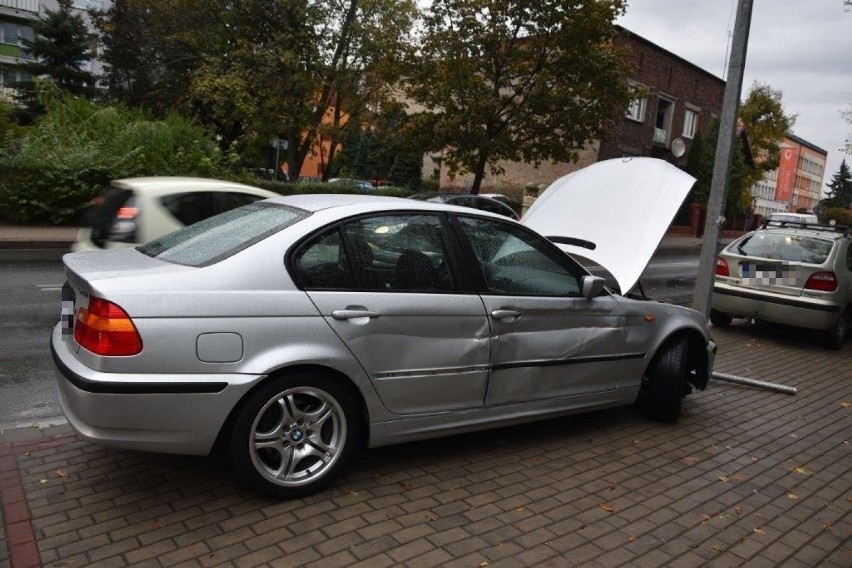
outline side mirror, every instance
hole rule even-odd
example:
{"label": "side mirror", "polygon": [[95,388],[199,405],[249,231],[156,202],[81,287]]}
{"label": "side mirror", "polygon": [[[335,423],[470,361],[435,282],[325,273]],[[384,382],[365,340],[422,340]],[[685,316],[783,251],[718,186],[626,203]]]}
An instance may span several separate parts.
{"label": "side mirror", "polygon": [[598,296],[603,289],[605,284],[604,278],[598,276],[586,275],[581,278],[581,292],[583,296],[589,299]]}

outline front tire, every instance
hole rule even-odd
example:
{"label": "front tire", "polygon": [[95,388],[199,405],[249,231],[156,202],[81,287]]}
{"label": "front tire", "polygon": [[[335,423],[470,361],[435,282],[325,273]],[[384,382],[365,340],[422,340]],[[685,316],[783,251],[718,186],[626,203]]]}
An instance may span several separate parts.
{"label": "front tire", "polygon": [[231,452],[238,475],[254,488],[279,498],[295,498],[313,493],[324,487],[340,472],[354,451],[358,434],[359,421],[355,399],[348,386],[327,376],[313,373],[296,373],[273,378],[248,395],[239,408],[231,434]]}
{"label": "front tire", "polygon": [[687,342],[685,338],[678,338],[663,345],[651,366],[647,375],[643,379],[637,403],[644,414],[652,419],[664,422],[675,422],[679,418],[686,387],[687,349]]}

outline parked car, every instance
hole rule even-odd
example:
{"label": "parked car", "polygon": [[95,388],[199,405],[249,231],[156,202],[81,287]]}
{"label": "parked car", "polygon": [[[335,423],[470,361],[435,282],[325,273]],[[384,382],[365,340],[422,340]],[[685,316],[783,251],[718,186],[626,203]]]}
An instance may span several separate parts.
{"label": "parked car", "polygon": [[431,192],[412,195],[408,198],[418,200],[473,208],[498,214],[516,220],[519,218],[513,209],[506,204],[486,196],[447,192]]}
{"label": "parked car", "polygon": [[478,195],[499,201],[501,203],[508,206],[511,206],[511,202],[508,197],[502,194],[496,193],[480,193]]}
{"label": "parked car", "polygon": [[[51,342],[62,406],[71,426],[87,441],[137,450],[205,455],[216,446],[229,450],[239,476],[251,485],[276,496],[296,497],[318,490],[344,468],[358,445],[379,446],[635,403],[659,420],[676,421],[686,393],[706,386],[716,351],[704,317],[693,310],[614,292],[531,226],[548,235],[569,226],[572,234],[561,233],[567,248],[579,244],[597,263],[629,248],[628,263],[611,269],[625,291],[638,276],[636,256],[650,257],[694,179],[672,166],[651,158],[598,163],[582,176],[559,180],[542,197],[542,208],[529,210],[525,225],[492,213],[406,199],[359,195],[297,195],[256,202],[187,227],[137,248],[69,254],[63,257],[68,280],[63,290],[63,321],[54,328]],[[593,196],[607,190],[618,192],[598,216],[589,215]],[[624,219],[616,230],[601,231],[602,220]],[[612,209],[619,202],[631,211],[622,215]]]}
{"label": "parked car", "polygon": [[767,220],[770,221],[776,221],[780,222],[782,221],[790,223],[799,223],[818,224],[819,222],[817,216],[812,213],[800,213],[780,212],[776,212],[770,214]]}
{"label": "parked car", "polygon": [[364,180],[349,178],[330,178],[327,183],[333,184],[337,184],[350,186],[360,191],[367,191],[365,192],[373,191],[375,188],[371,182]]}
{"label": "parked car", "polygon": [[80,230],[76,241],[72,246],[73,252],[103,248],[117,248],[132,247],[149,241],[186,226],[234,208],[279,195],[273,192],[233,182],[189,177],[147,177],[115,180],[106,192],[96,200],[90,213],[89,226]]}
{"label": "parked car", "polygon": [[736,317],[789,325],[823,332],[826,345],[837,350],[845,341],[852,319],[852,233],[847,227],[784,221],[769,221],[760,228],[734,241],[722,251],[717,260],[710,318],[714,325],[726,326]]}

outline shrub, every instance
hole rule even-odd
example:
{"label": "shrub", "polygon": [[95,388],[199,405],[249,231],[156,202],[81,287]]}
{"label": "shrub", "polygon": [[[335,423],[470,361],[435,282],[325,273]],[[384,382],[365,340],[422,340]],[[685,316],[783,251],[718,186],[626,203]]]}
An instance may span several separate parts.
{"label": "shrub", "polygon": [[852,226],[852,212],[843,208],[827,208],[820,213],[819,218],[820,222],[826,224],[833,220],[839,225]]}
{"label": "shrub", "polygon": [[27,128],[17,151],[0,155],[0,208],[7,221],[61,223],[74,221],[93,197],[103,191],[112,179],[150,175],[193,175],[207,177],[225,177],[231,172],[236,161],[235,157],[223,154],[202,128],[174,113],[161,120],[152,120],[141,111],[120,106],[106,106],[72,96],[59,90],[49,82],[39,81],[40,99],[47,112],[32,126]]}

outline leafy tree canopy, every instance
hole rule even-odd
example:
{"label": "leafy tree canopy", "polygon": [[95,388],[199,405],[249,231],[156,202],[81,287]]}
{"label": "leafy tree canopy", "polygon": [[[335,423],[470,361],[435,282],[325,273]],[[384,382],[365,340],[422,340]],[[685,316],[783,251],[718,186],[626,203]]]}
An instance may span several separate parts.
{"label": "leafy tree canopy", "polygon": [[477,194],[487,166],[493,173],[501,173],[501,160],[539,163],[546,160],[563,161],[575,159],[578,151],[588,142],[599,137],[608,121],[628,104],[630,96],[624,77],[626,72],[624,54],[612,45],[614,19],[624,11],[623,0],[434,0],[424,18],[424,30],[419,54],[411,70],[408,94],[429,112],[422,115],[423,131],[433,133],[432,149],[444,149],[444,162],[452,172],[466,171],[474,173],[473,192]]}
{"label": "leafy tree canopy", "polygon": [[124,0],[97,20],[106,46],[104,56],[108,65],[108,85],[131,101],[150,96],[146,104],[159,109],[178,108],[197,117],[204,124],[212,126],[226,144],[237,142],[263,149],[271,138],[282,137],[288,141],[287,159],[290,172],[298,172],[306,155],[317,141],[319,131],[331,122],[337,127],[325,129],[334,146],[349,119],[386,96],[391,77],[398,77],[397,66],[417,11],[414,0],[171,0],[153,3],[140,0]]}
{"label": "leafy tree canopy", "polygon": [[[715,119],[711,124],[707,137],[702,136],[700,132],[696,133],[688,158],[686,169],[696,180],[689,197],[690,202],[706,204],[710,194],[720,123],[719,119]],[[744,163],[744,156],[741,145],[741,140],[738,136],[736,140],[737,146],[737,151],[733,152],[732,162],[726,195],[726,211],[730,213],[741,213],[747,211],[751,200],[748,188],[743,182],[746,167]]]}
{"label": "leafy tree canopy", "polygon": [[778,168],[781,142],[794,125],[797,116],[785,114],[783,106],[782,92],[764,83],[755,82],[740,107],[739,115],[747,131],[756,164],[756,168],[746,168],[743,172],[742,182],[747,190],[762,179],[765,174]]}

